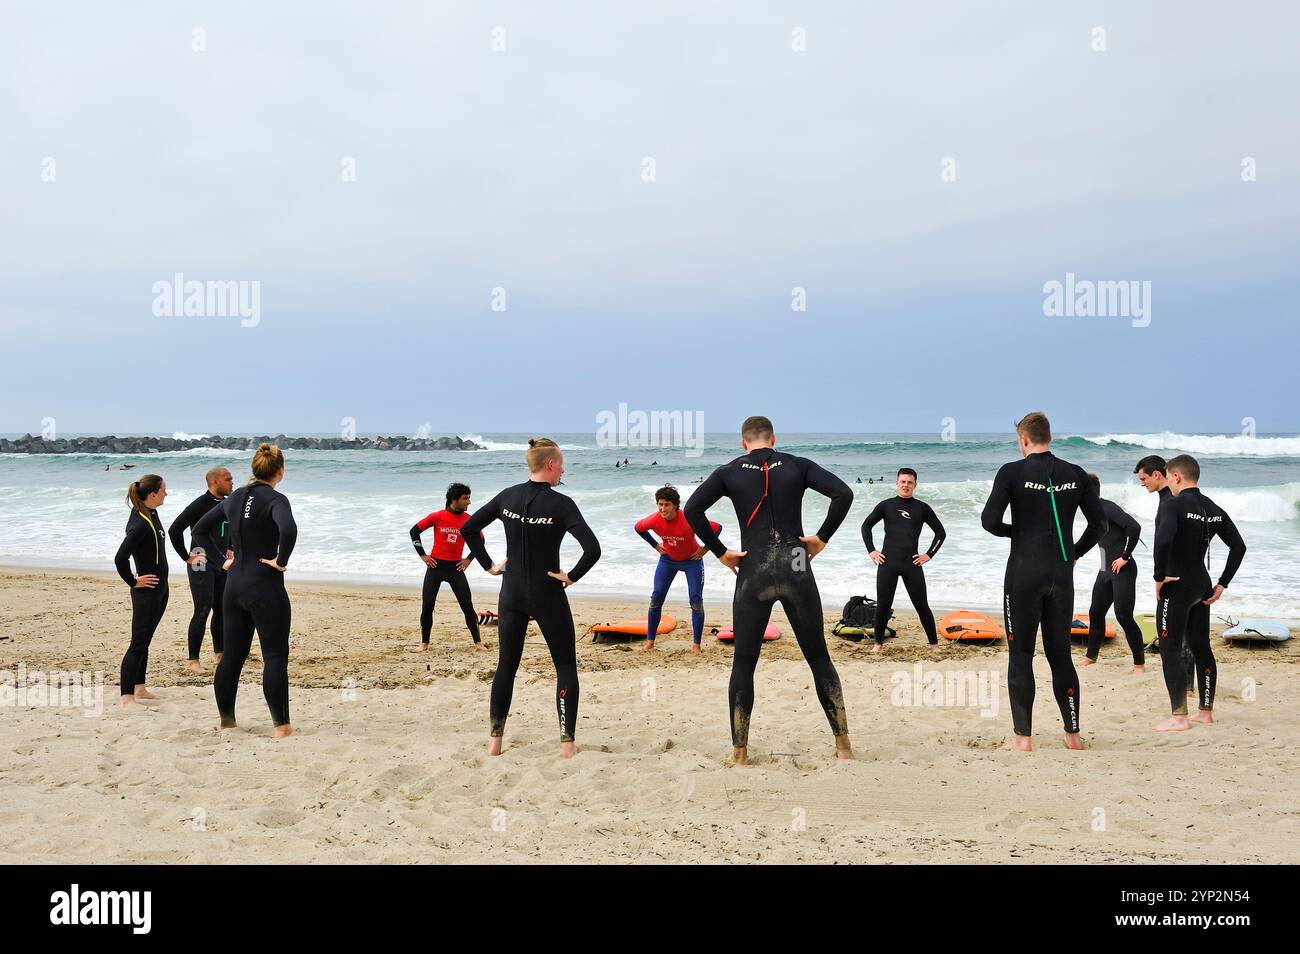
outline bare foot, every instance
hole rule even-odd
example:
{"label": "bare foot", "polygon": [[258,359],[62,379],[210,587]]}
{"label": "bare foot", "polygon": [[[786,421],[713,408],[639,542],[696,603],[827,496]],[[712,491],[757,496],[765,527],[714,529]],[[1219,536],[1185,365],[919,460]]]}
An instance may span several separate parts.
{"label": "bare foot", "polygon": [[1064,738],[1064,744],[1069,749],[1076,750],[1080,750],[1084,749],[1084,745],[1078,733],[1065,733]]}
{"label": "bare foot", "polygon": [[877,654],[882,653],[883,649],[883,644],[876,643],[878,644],[873,644],[871,651],[873,654]]}
{"label": "bare foot", "polygon": [[187,665],[189,670],[197,674],[202,674],[206,672],[200,661],[196,659],[189,660]]}
{"label": "bare foot", "polygon": [[1013,733],[1013,737],[1011,743],[1012,750],[1028,752],[1032,750],[1032,740],[1031,736],[1024,736]]}
{"label": "bare foot", "polygon": [[138,701],[144,700],[153,701],[159,700],[159,696],[151,692],[143,685],[138,685],[135,689],[135,699]]}
{"label": "bare foot", "polygon": [[274,727],[273,732],[273,738],[280,739],[290,737],[296,733],[291,724],[285,724]]}
{"label": "bare foot", "polygon": [[502,751],[502,743],[503,741],[501,736],[493,736],[489,738],[488,752],[489,756],[499,756]]}
{"label": "bare foot", "polygon": [[1173,715],[1167,720],[1161,723],[1155,727],[1155,731],[1159,732],[1182,731],[1189,730],[1191,726],[1187,715],[1183,714],[1181,715]]}
{"label": "bare foot", "polygon": [[1135,664],[1128,673],[1132,674],[1136,673],[1141,674],[1145,673],[1145,666],[1141,665]]}
{"label": "bare foot", "polygon": [[422,642],[420,648],[420,652],[425,652],[429,651],[429,643]]}
{"label": "bare foot", "polygon": [[698,654],[702,654],[702,647],[700,643],[693,643],[691,652]]}
{"label": "bare foot", "polygon": [[123,695],[121,698],[121,703],[124,708],[129,708],[134,707],[137,705],[135,697],[131,695]]}
{"label": "bare foot", "polygon": [[938,644],[931,644],[930,647],[931,652],[936,653],[940,653],[940,648]]}
{"label": "bare foot", "polygon": [[1190,716],[1188,721],[1204,724],[1214,724],[1214,720],[1212,710],[1208,709],[1201,709],[1194,715]]}
{"label": "bare foot", "polygon": [[655,641],[647,639],[643,644],[642,649],[644,651],[652,651],[655,647]]}
{"label": "bare foot", "polygon": [[560,745],[560,757],[567,760],[578,754],[579,750],[574,741],[570,740],[566,741],[562,741]]}
{"label": "bare foot", "polygon": [[1085,656],[1080,659],[1078,665],[1081,667],[1085,667],[1096,664],[1097,660],[1085,655]]}
{"label": "bare foot", "polygon": [[476,650],[485,650],[488,648],[486,644],[481,641],[473,643]]}
{"label": "bare foot", "polygon": [[854,758],[849,737],[846,733],[845,735],[835,737],[836,758],[842,760],[850,760]]}
{"label": "bare foot", "polygon": [[219,726],[219,730],[224,730],[237,728],[237,723],[232,719],[230,720],[222,720]]}
{"label": "bare foot", "polygon": [[733,753],[732,760],[735,765],[744,765],[748,764],[747,747],[733,747]]}

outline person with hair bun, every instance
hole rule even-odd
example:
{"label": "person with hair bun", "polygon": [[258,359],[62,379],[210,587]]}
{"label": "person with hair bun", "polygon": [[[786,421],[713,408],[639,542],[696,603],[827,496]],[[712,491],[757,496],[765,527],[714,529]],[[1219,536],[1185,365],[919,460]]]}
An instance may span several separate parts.
{"label": "person with hair bun", "polygon": [[[155,700],[159,697],[146,689],[146,678],[150,643],[166,609],[168,598],[167,540],[157,511],[167,496],[166,482],[158,475],[148,474],[130,483],[125,500],[132,511],[126,525],[125,535],[114,560],[118,573],[131,589],[132,617],[130,644],[122,659],[120,674],[122,705],[130,707],[143,700]],[[131,560],[135,563],[135,574],[131,570]]]}
{"label": "person with hair bun", "polygon": [[239,678],[250,651],[254,628],[258,633],[263,659],[263,692],[273,720],[276,739],[294,734],[289,716],[288,663],[291,605],[284,583],[284,573],[296,541],[297,529],[288,498],[275,489],[284,476],[284,457],[278,446],[262,443],[252,457],[252,480],[202,517],[192,531],[199,538],[209,537],[223,519],[228,525],[228,544],[234,555],[224,564],[228,574],[224,596],[224,652],[213,679],[221,729],[236,728],[235,707]]}
{"label": "person with hair bun", "polygon": [[[502,491],[461,526],[461,536],[478,562],[493,575],[504,575],[499,601],[499,659],[491,690],[489,756],[500,755],[504,728],[511,706],[514,680],[521,661],[530,616],[537,620],[557,671],[556,708],[561,734],[560,756],[567,759],[577,753],[575,738],[579,695],[574,624],[565,589],[580,580],[600,557],[600,545],[572,499],[554,489],[565,472],[561,448],[550,438],[530,439],[526,457],[531,479]],[[499,564],[492,564],[481,531],[498,518],[503,523],[508,556]],[[582,557],[567,574],[560,569],[560,546],[566,534],[572,534],[582,547]]]}

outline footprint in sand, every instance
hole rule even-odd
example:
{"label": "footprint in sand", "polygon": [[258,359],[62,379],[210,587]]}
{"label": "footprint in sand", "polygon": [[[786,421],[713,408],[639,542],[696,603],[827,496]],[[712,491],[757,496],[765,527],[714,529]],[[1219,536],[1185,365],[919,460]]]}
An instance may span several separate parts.
{"label": "footprint in sand", "polygon": [[271,828],[291,828],[304,820],[305,815],[301,812],[284,809],[268,808],[260,811],[254,816],[256,822],[264,827]]}

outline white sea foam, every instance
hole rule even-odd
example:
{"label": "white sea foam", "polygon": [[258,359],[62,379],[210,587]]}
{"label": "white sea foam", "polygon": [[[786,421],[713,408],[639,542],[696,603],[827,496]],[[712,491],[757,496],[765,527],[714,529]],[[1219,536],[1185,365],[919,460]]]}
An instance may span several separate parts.
{"label": "white sea foam", "polygon": [[1107,434],[1096,436],[1081,435],[1084,439],[1101,446],[1120,444],[1142,447],[1156,451],[1174,451],[1213,456],[1237,456],[1282,457],[1300,456],[1300,437],[1264,437],[1241,435],[1188,435],[1166,432],[1146,434]]}
{"label": "white sea foam", "polygon": [[[471,441],[483,448],[483,452],[522,451],[527,451],[529,446],[526,442],[518,443],[495,441],[474,433],[458,435],[460,439]],[[591,449],[584,445],[571,444],[561,442],[560,446],[563,451],[580,450],[586,450]]]}

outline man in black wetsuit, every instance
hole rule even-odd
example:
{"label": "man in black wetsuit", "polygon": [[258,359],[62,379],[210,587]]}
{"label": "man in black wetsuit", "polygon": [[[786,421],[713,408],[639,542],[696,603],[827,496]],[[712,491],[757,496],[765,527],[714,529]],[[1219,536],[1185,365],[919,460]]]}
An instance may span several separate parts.
{"label": "man in black wetsuit", "polygon": [[[1107,528],[1101,501],[1080,467],[1055,457],[1050,451],[1051,427],[1045,414],[1033,411],[1016,424],[1022,458],[1000,468],[981,518],[985,531],[1012,540],[1004,582],[1004,615],[1009,654],[1007,685],[1013,720],[1013,748],[1030,752],[1035,685],[1032,664],[1035,640],[1041,624],[1044,650],[1052,672],[1053,691],[1064,723],[1066,746],[1080,750],[1079,680],[1071,658],[1070,635],[1074,593],[1073,562],[1094,546]],[[1071,539],[1075,515],[1080,509],[1088,523],[1078,542]],[[1008,505],[1011,509],[1011,524],[1002,521]]]}
{"label": "man in black wetsuit", "polygon": [[[575,741],[579,695],[574,624],[565,588],[579,581],[600,557],[600,545],[571,498],[554,490],[564,473],[564,456],[556,443],[548,438],[530,439],[527,458],[531,479],[502,491],[461,526],[461,536],[480,565],[493,575],[504,575],[498,606],[499,659],[491,690],[489,755],[499,755],[530,615],[537,620],[557,671],[556,709],[561,731],[561,758],[568,758],[577,753]],[[497,519],[503,522],[508,556],[499,566],[492,563],[481,530]],[[582,557],[569,573],[560,570],[560,546],[566,534],[572,534],[582,547]]]}
{"label": "man in black wetsuit", "polygon": [[[1106,615],[1113,604],[1117,621],[1123,630],[1133,658],[1133,672],[1144,672],[1144,651],[1141,631],[1134,617],[1137,571],[1133,553],[1142,532],[1139,522],[1112,501],[1100,498],[1109,527],[1099,542],[1101,565],[1093,587],[1089,616],[1089,633],[1086,654],[1080,665],[1087,666],[1096,663],[1104,636]],[[1089,473],[1088,480],[1100,496],[1100,481],[1097,475]]]}
{"label": "man in black wetsuit", "polygon": [[223,566],[228,550],[225,523],[215,531],[210,540],[219,552],[208,553],[192,535],[190,548],[185,548],[184,533],[195,525],[199,519],[229,496],[233,488],[233,477],[227,468],[218,466],[210,469],[206,475],[207,490],[192,501],[169,526],[168,535],[173,547],[185,565],[194,608],[188,631],[189,668],[194,672],[203,673],[200,656],[204,632],[211,613],[211,633],[215,660],[219,665],[223,652],[223,623],[222,606],[226,576]]}
{"label": "man in black wetsuit", "polygon": [[[1190,642],[1196,665],[1197,715],[1188,718],[1186,674],[1182,666],[1162,667],[1172,709],[1172,717],[1156,727],[1156,731],[1180,731],[1190,728],[1190,722],[1213,723],[1212,711],[1218,671],[1210,643],[1210,606],[1220,598],[1240,566],[1247,548],[1229,515],[1198,489],[1200,470],[1198,462],[1186,454],[1170,459],[1167,472],[1172,496],[1162,500],[1153,557],[1158,600],[1157,623],[1163,658],[1180,658],[1164,648]],[[1213,536],[1218,536],[1230,550],[1217,584],[1212,584],[1208,568],[1208,547]]]}
{"label": "man in black wetsuit", "polygon": [[[810,460],[775,451],[772,423],[766,417],[754,416],[744,422],[741,433],[744,455],[716,469],[690,496],[683,512],[698,538],[729,568],[739,569],[733,600],[734,655],[729,690],[729,708],[734,760],[738,765],[747,762],[748,734],[754,699],[754,675],[773,604],[780,601],[813,675],[817,696],[833,732],[838,758],[852,757],[842,689],[825,642],[822,605],[810,561],[820,553],[848,513],[854,495],[848,485]],[[721,543],[707,516],[707,509],[725,496],[731,499],[741,530],[741,551],[730,551]],[[832,498],[828,513],[817,534],[805,537],[802,524],[802,499],[807,488]]]}
{"label": "man in black wetsuit", "polygon": [[[1144,489],[1149,493],[1157,493],[1157,511],[1155,519],[1155,534],[1159,535],[1161,524],[1161,506],[1172,494],[1167,482],[1167,465],[1165,459],[1158,455],[1148,455],[1140,460],[1133,470]],[[1188,641],[1184,640],[1181,646],[1181,657],[1186,676],[1189,696],[1193,694],[1197,680],[1195,661]],[[1158,636],[1143,648],[1145,652],[1159,654],[1161,648]],[[1157,612],[1159,600],[1157,595]]]}
{"label": "man in black wetsuit", "polygon": [[[938,652],[938,637],[933,614],[929,607],[923,566],[937,554],[945,538],[944,528],[931,507],[913,496],[917,483],[917,471],[904,466],[896,475],[897,495],[876,505],[862,525],[861,532],[871,559],[877,566],[877,609],[873,652],[880,652],[883,646],[886,626],[890,617],[898,582],[901,578],[921,622],[932,650]],[[925,553],[918,552],[922,526],[929,526],[933,533],[931,544]],[[878,550],[873,541],[872,528],[883,519],[885,534],[882,549]]]}

